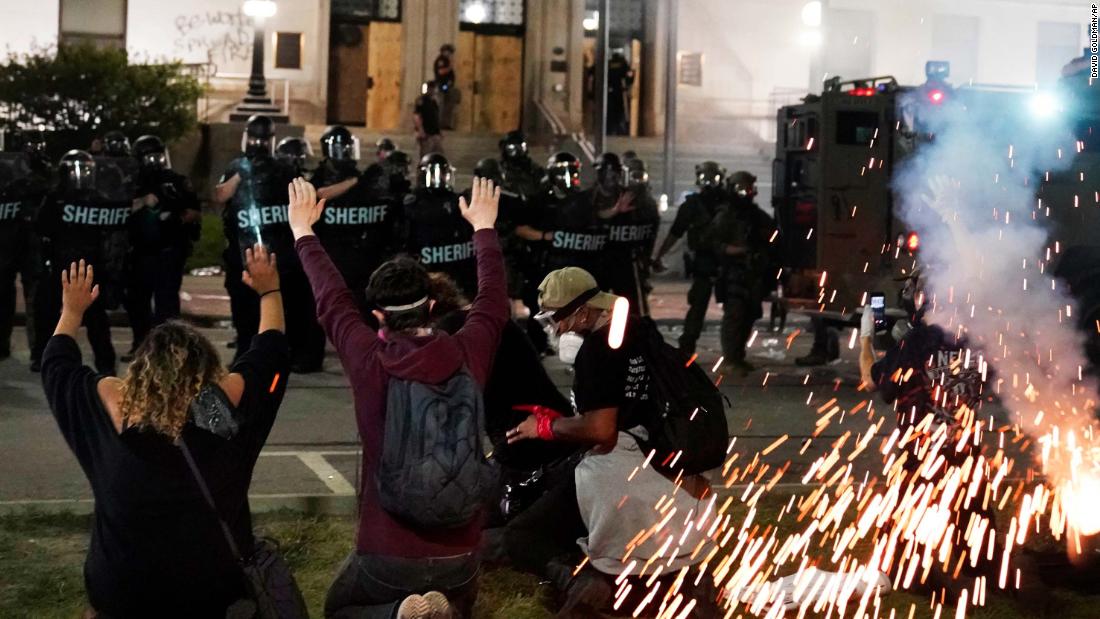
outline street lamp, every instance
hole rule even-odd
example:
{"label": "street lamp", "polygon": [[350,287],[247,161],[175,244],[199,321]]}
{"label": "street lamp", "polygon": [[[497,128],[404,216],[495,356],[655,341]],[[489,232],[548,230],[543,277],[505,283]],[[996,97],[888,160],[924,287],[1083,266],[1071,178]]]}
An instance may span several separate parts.
{"label": "street lamp", "polygon": [[274,0],[246,0],[243,4],[243,12],[254,20],[254,36],[252,58],[252,67],[249,81],[248,98],[263,99],[263,102],[268,102],[264,69],[264,46],[265,30],[264,25],[265,19],[274,16],[277,10],[277,6]]}
{"label": "street lamp", "polygon": [[[254,34],[251,71],[248,83],[248,90],[242,101],[228,117],[231,122],[246,121],[251,115],[258,114],[268,115],[275,122],[288,122],[287,110],[274,105],[267,92],[264,68],[265,20],[275,15],[278,7],[274,0],[244,0],[241,11],[253,20]],[[289,105],[284,100],[283,105]]]}

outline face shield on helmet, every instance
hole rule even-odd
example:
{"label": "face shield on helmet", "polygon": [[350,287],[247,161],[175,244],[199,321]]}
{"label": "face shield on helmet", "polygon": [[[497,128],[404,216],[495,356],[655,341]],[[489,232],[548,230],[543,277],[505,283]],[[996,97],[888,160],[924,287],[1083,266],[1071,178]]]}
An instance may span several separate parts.
{"label": "face shield on helmet", "polygon": [[607,191],[612,191],[621,187],[623,183],[623,173],[624,169],[619,158],[612,154],[604,154],[597,163],[596,167],[597,181],[602,188]]}
{"label": "face shield on helmet", "polygon": [[418,180],[421,187],[428,189],[443,189],[450,190],[453,186],[453,168],[445,161],[432,160],[420,164],[418,172]]}
{"label": "face shield on helmet", "polygon": [[242,134],[241,147],[241,152],[249,157],[262,156],[274,156],[274,141],[269,137],[250,136],[247,131]]}
{"label": "face shield on helmet", "polygon": [[703,190],[714,189],[721,186],[724,179],[724,175],[721,168],[708,166],[696,166],[696,186]]}
{"label": "face shield on helmet", "polygon": [[62,160],[59,167],[62,179],[67,187],[72,190],[90,190],[96,187],[96,163],[87,153],[77,154],[69,153]]}
{"label": "face shield on helmet", "polygon": [[563,191],[570,192],[579,189],[581,184],[580,171],[580,162],[575,161],[567,161],[551,162],[547,169],[547,176],[552,185]]}
{"label": "face shield on helmet", "polygon": [[750,202],[757,196],[756,177],[749,173],[741,171],[734,174],[727,178],[727,186],[730,193],[735,199],[746,202]]}
{"label": "face shield on helmet", "polygon": [[634,160],[622,170],[623,184],[629,188],[647,187],[649,183],[649,176],[646,168],[639,160]]}
{"label": "face shield on helmet", "polygon": [[360,158],[360,142],[358,137],[352,134],[344,135],[335,135],[323,137],[321,141],[322,155],[330,160],[340,162],[347,161],[358,161]]}
{"label": "face shield on helmet", "polygon": [[275,150],[276,157],[290,164],[299,170],[305,169],[308,158],[313,156],[312,148],[309,142],[301,138],[295,137],[288,137],[280,141]]}
{"label": "face shield on helmet", "polygon": [[166,151],[150,152],[141,156],[139,162],[142,167],[150,169],[171,169],[170,154]]}
{"label": "face shield on helmet", "polygon": [[527,156],[528,152],[528,146],[526,141],[518,140],[503,141],[500,148],[502,157],[506,159],[518,159]]}

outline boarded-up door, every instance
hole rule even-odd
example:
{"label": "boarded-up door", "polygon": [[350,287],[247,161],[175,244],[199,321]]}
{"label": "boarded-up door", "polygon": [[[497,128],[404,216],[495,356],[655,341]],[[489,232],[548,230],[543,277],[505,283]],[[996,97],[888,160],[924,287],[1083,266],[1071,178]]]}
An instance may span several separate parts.
{"label": "boarded-up door", "polygon": [[522,99],[522,75],[523,41],[521,37],[505,35],[487,35],[465,30],[459,33],[455,62],[457,87],[461,93],[461,102],[456,114],[456,129],[460,131],[482,131],[496,133],[504,133],[519,128]]}
{"label": "boarded-up door", "polygon": [[370,82],[370,89],[366,104],[366,124],[369,129],[394,129],[399,126],[401,113],[400,101],[401,79],[403,70],[402,53],[402,25],[396,22],[373,22],[369,28],[368,59]]}
{"label": "boarded-up door", "polygon": [[334,124],[344,124],[363,125],[366,119],[368,51],[368,26],[356,24],[334,24],[330,44],[328,96],[327,107],[328,122]]}

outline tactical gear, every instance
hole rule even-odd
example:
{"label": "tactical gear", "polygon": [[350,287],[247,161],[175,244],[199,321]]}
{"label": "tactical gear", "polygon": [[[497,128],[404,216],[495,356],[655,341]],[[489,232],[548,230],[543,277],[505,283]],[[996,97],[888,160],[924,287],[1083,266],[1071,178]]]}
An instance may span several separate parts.
{"label": "tactical gear", "polygon": [[133,155],[138,161],[142,168],[151,170],[158,169],[171,169],[170,157],[164,143],[159,137],[152,135],[143,135],[136,140],[133,145]]}
{"label": "tactical gear", "polygon": [[489,158],[484,158],[478,161],[474,169],[474,175],[477,177],[488,179],[497,185],[501,184],[502,175],[501,166],[495,159]]}
{"label": "tactical gear", "polygon": [[273,154],[274,136],[274,123],[271,118],[263,115],[253,115],[247,121],[245,130],[242,135],[241,150],[247,157],[269,156]]}
{"label": "tactical gear", "polygon": [[547,178],[552,185],[565,192],[571,192],[580,188],[581,178],[580,180],[581,163],[575,156],[567,152],[558,152],[550,157],[547,164]]}
{"label": "tactical gear", "polygon": [[726,170],[717,163],[712,161],[705,161],[695,166],[696,184],[700,189],[720,187],[726,174]]}
{"label": "tactical gear", "polygon": [[73,149],[67,152],[61,159],[59,163],[59,173],[65,187],[70,190],[93,190],[96,186],[96,164],[92,156],[84,150]]}
{"label": "tactical gear", "polygon": [[103,137],[104,145],[104,152],[107,156],[116,157],[128,157],[131,153],[131,146],[128,138],[119,130],[107,132]]}
{"label": "tactical gear", "polygon": [[275,150],[276,156],[292,166],[300,173],[306,169],[306,163],[308,158],[313,155],[312,149],[308,141],[299,137],[286,137],[279,141]]}
{"label": "tactical gear", "polygon": [[418,169],[418,186],[427,189],[445,189],[449,191],[453,189],[453,176],[454,170],[445,156],[439,153],[431,153],[426,155],[421,159]]}
{"label": "tactical gear", "polygon": [[345,127],[341,125],[335,125],[328,128],[322,135],[320,141],[322,154],[325,158],[335,161],[359,161],[360,153],[359,140]]}
{"label": "tactical gear", "polygon": [[757,195],[756,182],[756,177],[747,171],[737,171],[728,177],[726,180],[727,189],[730,193],[732,197],[750,201]]}
{"label": "tactical gear", "polygon": [[519,159],[528,156],[528,145],[522,132],[518,131],[512,131],[507,134],[500,140],[498,144],[502,158],[507,159]]}

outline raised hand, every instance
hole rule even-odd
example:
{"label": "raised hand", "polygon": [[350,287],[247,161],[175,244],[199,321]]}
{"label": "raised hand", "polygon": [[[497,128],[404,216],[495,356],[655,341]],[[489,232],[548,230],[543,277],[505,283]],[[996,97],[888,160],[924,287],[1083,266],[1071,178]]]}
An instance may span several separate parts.
{"label": "raised hand", "polygon": [[499,187],[495,187],[491,180],[475,176],[471,190],[471,198],[468,205],[464,197],[460,197],[459,204],[461,214],[473,227],[475,231],[494,227],[497,217],[499,200],[501,192]]}
{"label": "raised hand", "polygon": [[325,199],[317,200],[315,187],[303,178],[299,177],[293,180],[288,187],[289,195],[288,217],[290,226],[295,240],[304,236],[313,235],[312,225],[319,220],[325,204]]}
{"label": "raised hand", "polygon": [[280,283],[275,254],[269,252],[262,244],[257,244],[253,247],[245,250],[245,271],[242,275],[242,281],[260,295],[279,289]]}
{"label": "raised hand", "polygon": [[62,299],[63,313],[71,313],[76,316],[82,316],[89,306],[98,298],[100,290],[98,285],[94,285],[94,274],[92,265],[81,259],[78,263],[73,261],[67,271],[62,271]]}

